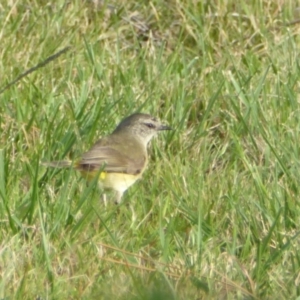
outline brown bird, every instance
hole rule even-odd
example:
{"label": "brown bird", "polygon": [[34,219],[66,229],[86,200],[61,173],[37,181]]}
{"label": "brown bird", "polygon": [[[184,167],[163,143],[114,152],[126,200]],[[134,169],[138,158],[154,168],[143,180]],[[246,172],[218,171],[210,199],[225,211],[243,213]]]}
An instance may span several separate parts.
{"label": "brown bird", "polygon": [[81,158],[73,163],[70,161],[56,161],[43,164],[53,167],[65,167],[74,166],[86,179],[91,180],[98,175],[98,181],[101,188],[114,190],[117,194],[116,199],[116,203],[120,203],[122,197],[124,192],[141,177],[148,163],[147,146],[151,139],[160,131],[172,129],[168,126],[163,124],[156,118],[148,114],[140,113],[135,113],[122,120],[113,132],[109,135],[102,138],[94,144],[90,150],[83,154]]}

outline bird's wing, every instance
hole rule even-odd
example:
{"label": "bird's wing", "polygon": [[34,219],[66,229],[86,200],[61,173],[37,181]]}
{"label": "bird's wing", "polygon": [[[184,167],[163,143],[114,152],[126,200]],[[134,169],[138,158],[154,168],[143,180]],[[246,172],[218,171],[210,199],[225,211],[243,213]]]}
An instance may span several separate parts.
{"label": "bird's wing", "polygon": [[142,172],[144,168],[146,161],[146,156],[136,157],[135,158],[127,156],[120,152],[118,150],[108,146],[101,146],[101,144],[96,144],[92,149],[87,152],[83,154],[82,159],[76,164],[76,168],[81,171],[86,172],[92,172],[97,171],[102,169],[107,172],[125,173],[132,174],[138,174]]}

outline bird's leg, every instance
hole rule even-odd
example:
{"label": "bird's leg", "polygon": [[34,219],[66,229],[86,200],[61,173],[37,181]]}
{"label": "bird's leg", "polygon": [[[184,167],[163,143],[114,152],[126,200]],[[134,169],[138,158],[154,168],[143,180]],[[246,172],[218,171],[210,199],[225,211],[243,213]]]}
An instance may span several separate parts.
{"label": "bird's leg", "polygon": [[119,191],[117,191],[116,194],[116,198],[115,203],[116,205],[120,204],[122,198],[123,192]]}
{"label": "bird's leg", "polygon": [[105,193],[103,193],[102,196],[102,200],[104,204],[105,208],[107,205],[107,198]]}

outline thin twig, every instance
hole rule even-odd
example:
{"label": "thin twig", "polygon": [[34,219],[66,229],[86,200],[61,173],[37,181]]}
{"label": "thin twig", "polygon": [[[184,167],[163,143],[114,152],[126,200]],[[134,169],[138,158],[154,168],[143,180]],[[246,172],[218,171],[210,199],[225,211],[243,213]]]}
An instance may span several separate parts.
{"label": "thin twig", "polygon": [[19,75],[16,79],[7,84],[5,87],[0,90],[0,94],[1,94],[7,89],[16,83],[24,77],[38,69],[44,66],[69,50],[70,50],[71,47],[65,47],[65,48],[49,57],[45,60],[43,62],[39,63],[35,66],[29,69],[23,73]]}

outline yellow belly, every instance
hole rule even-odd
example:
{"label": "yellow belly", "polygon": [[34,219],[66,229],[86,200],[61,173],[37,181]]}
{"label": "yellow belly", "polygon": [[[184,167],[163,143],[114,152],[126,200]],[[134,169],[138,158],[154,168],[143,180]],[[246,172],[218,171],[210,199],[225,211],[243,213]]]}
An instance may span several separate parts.
{"label": "yellow belly", "polygon": [[142,175],[135,175],[123,173],[112,173],[102,172],[98,175],[99,172],[87,172],[81,171],[82,176],[88,180],[93,180],[97,174],[99,177],[98,181],[101,188],[106,188],[113,189],[117,191],[123,192],[128,189],[131,185],[135,183],[135,181]]}

